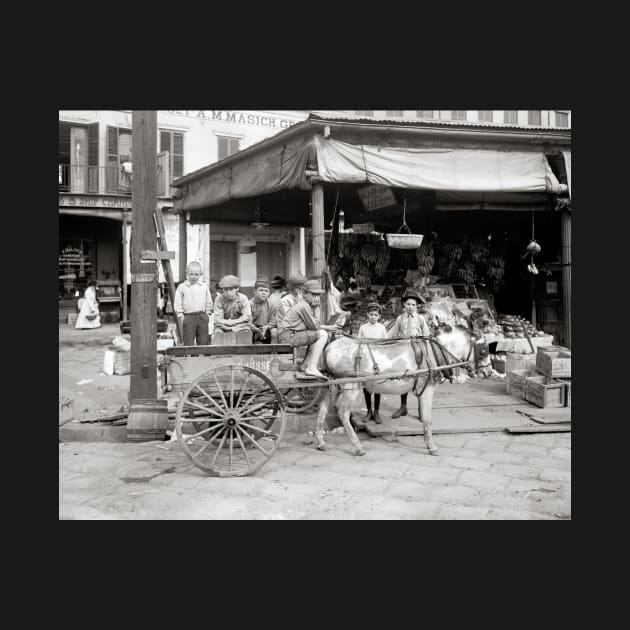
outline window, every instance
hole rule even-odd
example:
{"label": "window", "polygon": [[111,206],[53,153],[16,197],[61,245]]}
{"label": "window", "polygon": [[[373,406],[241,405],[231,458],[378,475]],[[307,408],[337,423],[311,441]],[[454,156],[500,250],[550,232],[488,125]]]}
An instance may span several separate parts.
{"label": "window", "polygon": [[491,110],[479,110],[478,113],[478,120],[481,122],[493,122],[493,111]]}
{"label": "window", "polygon": [[517,112],[516,110],[508,110],[504,111],[504,122],[505,124],[516,125],[518,121]]}
{"label": "window", "polygon": [[403,117],[404,113],[404,110],[386,110],[386,116],[389,117]]}
{"label": "window", "polygon": [[127,172],[122,169],[123,163],[131,163],[132,159],[132,131],[128,129],[107,126],[107,151],[106,174],[106,191],[110,193],[123,192],[131,193],[131,180]]}
{"label": "window", "polygon": [[240,148],[240,139],[238,138],[223,136],[217,136],[218,144],[218,160],[221,160],[237,152]]}
{"label": "window", "polygon": [[59,121],[59,186],[60,190],[78,193],[98,193],[98,123],[86,125],[73,125]]}
{"label": "window", "polygon": [[528,111],[528,124],[531,125],[540,126],[541,124],[541,113],[538,109],[538,111]]}
{"label": "window", "polygon": [[555,112],[555,116],[556,126],[559,127],[568,127],[568,113],[564,112],[557,111]]}
{"label": "window", "polygon": [[160,131],[159,139],[160,137],[159,152],[169,151],[169,168],[171,181],[184,175],[183,162],[183,133],[161,130]]}
{"label": "window", "polygon": [[452,120],[466,120],[466,111],[464,110],[452,110],[451,112],[451,116]]}
{"label": "window", "polygon": [[360,116],[369,117],[373,117],[374,115],[374,110],[355,110],[355,115]]}
{"label": "window", "polygon": [[432,119],[434,114],[433,110],[419,110],[421,111],[416,111],[416,116],[419,118],[423,118]]}

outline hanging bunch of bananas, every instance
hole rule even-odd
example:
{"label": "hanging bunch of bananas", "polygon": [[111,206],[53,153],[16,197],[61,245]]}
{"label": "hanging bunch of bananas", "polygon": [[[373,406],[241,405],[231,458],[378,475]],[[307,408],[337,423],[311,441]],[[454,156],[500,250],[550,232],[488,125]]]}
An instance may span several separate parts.
{"label": "hanging bunch of bananas", "polygon": [[498,280],[502,279],[505,273],[505,262],[502,258],[496,257],[491,257],[488,262],[487,275],[494,280]]}
{"label": "hanging bunch of bananas", "polygon": [[475,278],[475,265],[470,261],[465,261],[457,268],[456,272],[456,276],[459,280],[465,284],[470,285],[474,284]]}
{"label": "hanging bunch of bananas", "polygon": [[463,250],[461,246],[455,242],[446,242],[443,247],[443,253],[452,261],[459,261],[463,254]]}
{"label": "hanging bunch of bananas", "polygon": [[375,277],[379,277],[384,274],[389,264],[390,258],[390,250],[385,241],[382,240],[377,242],[376,246],[377,254],[376,262],[374,267],[374,271]]}
{"label": "hanging bunch of bananas", "polygon": [[423,242],[420,248],[416,252],[416,256],[418,264],[418,271],[423,275],[428,275],[433,269],[435,262],[435,255],[433,242],[428,242],[430,243]]}
{"label": "hanging bunch of bananas", "polygon": [[378,251],[376,245],[372,242],[366,242],[361,248],[361,256],[367,264],[372,264],[376,262],[378,258]]}
{"label": "hanging bunch of bananas", "polygon": [[479,240],[470,241],[469,250],[471,258],[474,263],[486,263],[490,255],[490,251],[483,241]]}

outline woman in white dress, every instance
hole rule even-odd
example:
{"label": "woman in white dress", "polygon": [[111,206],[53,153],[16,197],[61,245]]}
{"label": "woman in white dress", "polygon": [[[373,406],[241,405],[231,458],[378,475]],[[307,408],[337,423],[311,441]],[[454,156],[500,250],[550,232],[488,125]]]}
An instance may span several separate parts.
{"label": "woman in white dress", "polygon": [[98,302],[96,298],[96,283],[92,280],[84,293],[84,297],[79,300],[78,304],[80,311],[75,324],[75,329],[88,329],[97,328],[101,326],[100,316],[98,306]]}

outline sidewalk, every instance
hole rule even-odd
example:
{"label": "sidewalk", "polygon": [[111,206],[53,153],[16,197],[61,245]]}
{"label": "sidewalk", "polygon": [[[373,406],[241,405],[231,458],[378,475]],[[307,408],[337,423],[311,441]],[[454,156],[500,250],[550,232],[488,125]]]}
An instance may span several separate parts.
{"label": "sidewalk", "polygon": [[[59,444],[59,519],[511,519],[567,520],[571,515],[571,433],[516,435],[505,433],[500,426],[510,422],[528,423],[526,418],[514,412],[520,401],[504,397],[504,381],[498,379],[476,380],[464,385],[443,385],[438,388],[434,408],[434,439],[441,453],[436,457],[428,455],[422,436],[387,433],[397,423],[390,418],[399,401],[397,396],[382,396],[380,438],[363,431],[358,435],[368,453],[363,457],[354,457],[345,434],[326,435],[327,452],[316,451],[314,438],[306,434],[315,428],[315,414],[291,416],[285,437],[272,458],[253,477],[219,478],[207,476],[187,459],[178,442],[117,443],[95,442],[65,442]],[[59,395],[74,398],[77,419],[114,413],[128,401],[129,376],[107,376],[101,373],[105,349],[121,331],[115,323],[91,331],[78,331],[61,323],[59,353]],[[405,426],[420,427],[415,400],[411,397]],[[473,431],[484,424],[496,427],[491,431],[452,433],[453,429]],[[62,428],[94,426],[71,422]],[[115,427],[124,440],[124,427]],[[362,401],[358,416],[365,412]]]}

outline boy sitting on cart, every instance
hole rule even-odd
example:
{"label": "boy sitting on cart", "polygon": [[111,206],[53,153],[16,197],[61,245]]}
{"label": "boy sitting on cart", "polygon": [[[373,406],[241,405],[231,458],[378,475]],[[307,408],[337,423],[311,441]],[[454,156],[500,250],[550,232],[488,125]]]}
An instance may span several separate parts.
{"label": "boy sitting on cart", "polygon": [[317,366],[323,350],[328,340],[327,331],[340,330],[337,325],[321,325],[313,310],[320,302],[320,295],[325,292],[321,287],[320,282],[316,280],[307,280],[302,287],[303,298],[290,308],[279,324],[279,341],[294,347],[303,346],[308,346],[306,356],[299,370],[308,376],[326,380],[325,375],[320,372]]}
{"label": "boy sitting on cart", "polygon": [[253,298],[249,300],[252,313],[252,320],[249,324],[253,334],[253,342],[267,344],[277,342],[277,326],[276,322],[275,309],[270,302],[269,296],[270,292],[270,284],[268,278],[261,277],[256,280],[254,287],[255,290]]}
{"label": "boy sitting on cart", "polygon": [[215,318],[215,334],[212,341],[213,345],[220,345],[226,340],[226,336],[230,333],[236,333],[236,343],[242,342],[251,343],[250,323],[252,318],[251,307],[247,296],[239,292],[240,282],[238,277],[231,275],[226,275],[219,281],[219,287],[223,292],[216,297],[214,308]]}

